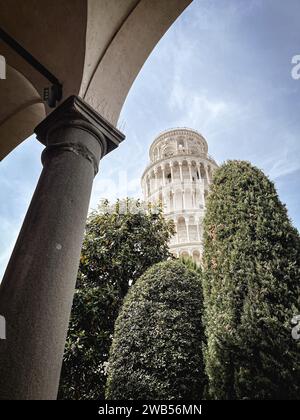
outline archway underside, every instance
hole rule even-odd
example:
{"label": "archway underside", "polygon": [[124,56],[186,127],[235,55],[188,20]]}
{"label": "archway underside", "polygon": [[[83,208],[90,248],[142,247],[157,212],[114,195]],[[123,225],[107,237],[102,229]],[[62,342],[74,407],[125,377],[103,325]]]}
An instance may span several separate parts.
{"label": "archway underside", "polygon": [[[63,100],[72,95],[79,95],[108,121],[116,125],[122,107],[132,83],[154,47],[170,26],[188,5],[192,0],[117,0],[100,2],[95,0],[28,0],[24,3],[20,0],[0,0],[0,26],[16,40],[47,68],[63,85]],[[51,110],[43,101],[43,90],[51,84],[1,40],[0,42],[1,52],[8,64],[7,80],[0,80],[0,160],[31,134],[36,126]]]}

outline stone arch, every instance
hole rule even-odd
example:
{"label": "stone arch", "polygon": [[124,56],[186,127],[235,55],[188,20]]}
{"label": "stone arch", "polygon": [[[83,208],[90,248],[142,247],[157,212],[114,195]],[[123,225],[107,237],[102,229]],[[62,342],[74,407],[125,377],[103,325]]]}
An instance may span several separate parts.
{"label": "stone arch", "polygon": [[[156,44],[176,19],[192,0],[128,0],[124,1],[70,0],[56,1],[53,8],[53,1],[34,2],[34,14],[31,6],[19,7],[16,1],[7,2],[7,6],[0,12],[7,32],[14,35],[20,44],[24,46],[60,80],[64,83],[63,100],[72,95],[78,95],[82,98],[112,124],[116,125],[123,105],[134,80]],[[23,107],[25,90],[13,85],[11,90],[7,90],[8,76],[6,82],[0,87],[1,109],[8,108],[8,103],[13,99],[10,114],[12,118],[9,125],[5,124],[6,120],[0,114],[0,159],[4,158],[11,150],[33,133],[34,128],[45,116],[45,107],[41,98],[38,106],[25,109],[19,114],[20,107]],[[3,44],[2,54],[10,65],[26,78],[33,85],[36,92],[42,92],[46,81],[10,48]],[[30,20],[30,26],[23,24]],[[47,114],[52,110],[46,107]],[[44,34],[38,38],[36,34]]]}
{"label": "stone arch", "polygon": [[174,209],[177,210],[181,210],[183,209],[183,205],[182,190],[180,188],[176,188],[174,191]]}
{"label": "stone arch", "polygon": [[157,178],[158,188],[162,188],[163,184],[163,170],[160,164],[158,167],[157,165]]}
{"label": "stone arch", "polygon": [[179,162],[180,161],[176,160],[174,161],[173,162],[173,174],[174,180],[172,181],[178,181],[176,182],[180,181],[180,175]]}
{"label": "stone arch", "polygon": [[201,161],[200,166],[200,171],[201,179],[204,180],[206,179],[206,175],[204,165]]}
{"label": "stone arch", "polygon": [[190,242],[196,242],[199,240],[198,237],[198,233],[196,221],[194,216],[190,216],[189,221],[189,226],[188,224],[189,230],[189,238]]}
{"label": "stone arch", "polygon": [[190,257],[190,252],[189,254],[188,250],[182,250],[180,253],[180,257],[184,259],[189,259]]}
{"label": "stone arch", "polygon": [[185,209],[189,209],[193,208],[192,195],[192,191],[191,187],[185,187],[184,191],[185,205]]}
{"label": "stone arch", "polygon": [[[6,103],[1,106],[0,113],[0,160],[4,158],[7,154],[20,144],[23,140],[32,134],[31,128],[38,124],[46,116],[45,106],[42,99],[31,82],[22,74],[7,64],[6,72],[7,70],[6,80],[0,84],[0,95],[7,96]],[[20,105],[16,109],[16,102]]]}
{"label": "stone arch", "polygon": [[185,159],[183,159],[182,162],[182,169],[183,181],[189,181],[190,179],[189,170],[188,161]]}
{"label": "stone arch", "polygon": [[169,211],[171,212],[175,210],[174,205],[174,194],[173,190],[170,189],[169,193],[168,194],[169,207]]}
{"label": "stone arch", "polygon": [[192,180],[193,182],[197,180],[197,162],[194,160],[192,160],[191,173],[192,171]]}
{"label": "stone arch", "polygon": [[184,216],[180,216],[177,220],[177,231],[178,239],[179,243],[183,243],[187,242],[187,230],[186,221]]}
{"label": "stone arch", "polygon": [[184,153],[186,152],[185,141],[184,136],[178,136],[177,139],[177,145],[176,143],[178,153]]}
{"label": "stone arch", "polygon": [[166,158],[170,157],[174,155],[176,151],[176,146],[174,142],[169,142],[163,146],[162,149],[162,157]]}
{"label": "stone arch", "polygon": [[193,249],[192,256],[193,259],[197,265],[200,265],[201,259],[201,255],[199,250],[197,249],[195,249],[194,251]]}

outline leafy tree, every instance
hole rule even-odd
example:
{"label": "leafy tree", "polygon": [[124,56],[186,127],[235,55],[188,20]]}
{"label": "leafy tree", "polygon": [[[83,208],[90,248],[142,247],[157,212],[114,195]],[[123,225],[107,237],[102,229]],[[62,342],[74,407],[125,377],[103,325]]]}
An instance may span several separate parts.
{"label": "leafy tree", "polygon": [[109,361],[106,397],[112,399],[201,399],[205,381],[202,351],[202,342],[204,335],[202,324],[202,294],[201,279],[197,271],[189,269],[180,261],[168,261],[157,264],[148,270],[136,283],[130,290],[125,300],[115,325],[115,331]]}
{"label": "leafy tree", "polygon": [[285,206],[280,202],[273,184],[260,170],[243,161],[229,161],[215,172],[214,179],[207,202],[207,207],[204,223],[204,297],[207,343],[205,358],[211,397],[217,399],[299,399],[300,391],[300,345],[291,336],[291,320],[294,315],[300,314],[299,300],[300,292],[300,244],[298,231],[291,225]]}
{"label": "leafy tree", "polygon": [[153,209],[149,208],[145,209],[142,202],[126,199],[111,206],[106,200],[99,209],[91,214],[87,222],[78,275],[63,363],[59,393],[59,399],[103,399],[106,379],[106,365],[113,332],[114,324],[121,304],[130,284],[134,284],[137,278],[150,266],[169,257],[168,242],[174,231],[174,226],[164,219],[160,208]]}

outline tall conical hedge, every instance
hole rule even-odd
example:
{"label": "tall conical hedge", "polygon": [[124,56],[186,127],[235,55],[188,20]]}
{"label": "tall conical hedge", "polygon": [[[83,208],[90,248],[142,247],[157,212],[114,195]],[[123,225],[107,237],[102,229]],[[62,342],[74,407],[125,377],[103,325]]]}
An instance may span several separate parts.
{"label": "tall conical hedge", "polygon": [[205,380],[204,373],[202,351],[203,330],[202,323],[202,295],[201,280],[197,272],[188,268],[179,261],[167,261],[155,265],[146,272],[131,288],[127,296],[115,325],[115,332],[109,360],[108,376],[106,398],[111,399],[201,399]]}
{"label": "tall conical hedge", "polygon": [[298,231],[291,225],[285,206],[280,202],[273,183],[258,169],[243,161],[228,161],[215,172],[214,179],[207,202],[207,208],[204,223],[204,297],[207,343],[205,359],[211,397],[217,399],[300,399],[300,344],[291,338],[291,320],[294,315],[300,314],[299,300],[300,292],[300,244]]}

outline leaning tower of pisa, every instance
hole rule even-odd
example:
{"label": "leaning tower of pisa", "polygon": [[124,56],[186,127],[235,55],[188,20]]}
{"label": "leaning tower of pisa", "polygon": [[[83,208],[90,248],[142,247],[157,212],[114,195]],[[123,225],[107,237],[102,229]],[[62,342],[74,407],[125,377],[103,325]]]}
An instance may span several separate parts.
{"label": "leaning tower of pisa", "polygon": [[204,214],[206,197],[213,172],[217,165],[215,161],[208,155],[208,144],[202,135],[194,130],[186,128],[177,128],[162,132],[154,141],[149,150],[150,162],[142,176],[142,187],[145,200],[152,203],[162,202],[166,218],[174,220],[176,230],[176,234],[170,242],[170,250],[174,255],[185,257],[190,256],[199,264],[202,253],[202,222]]}

